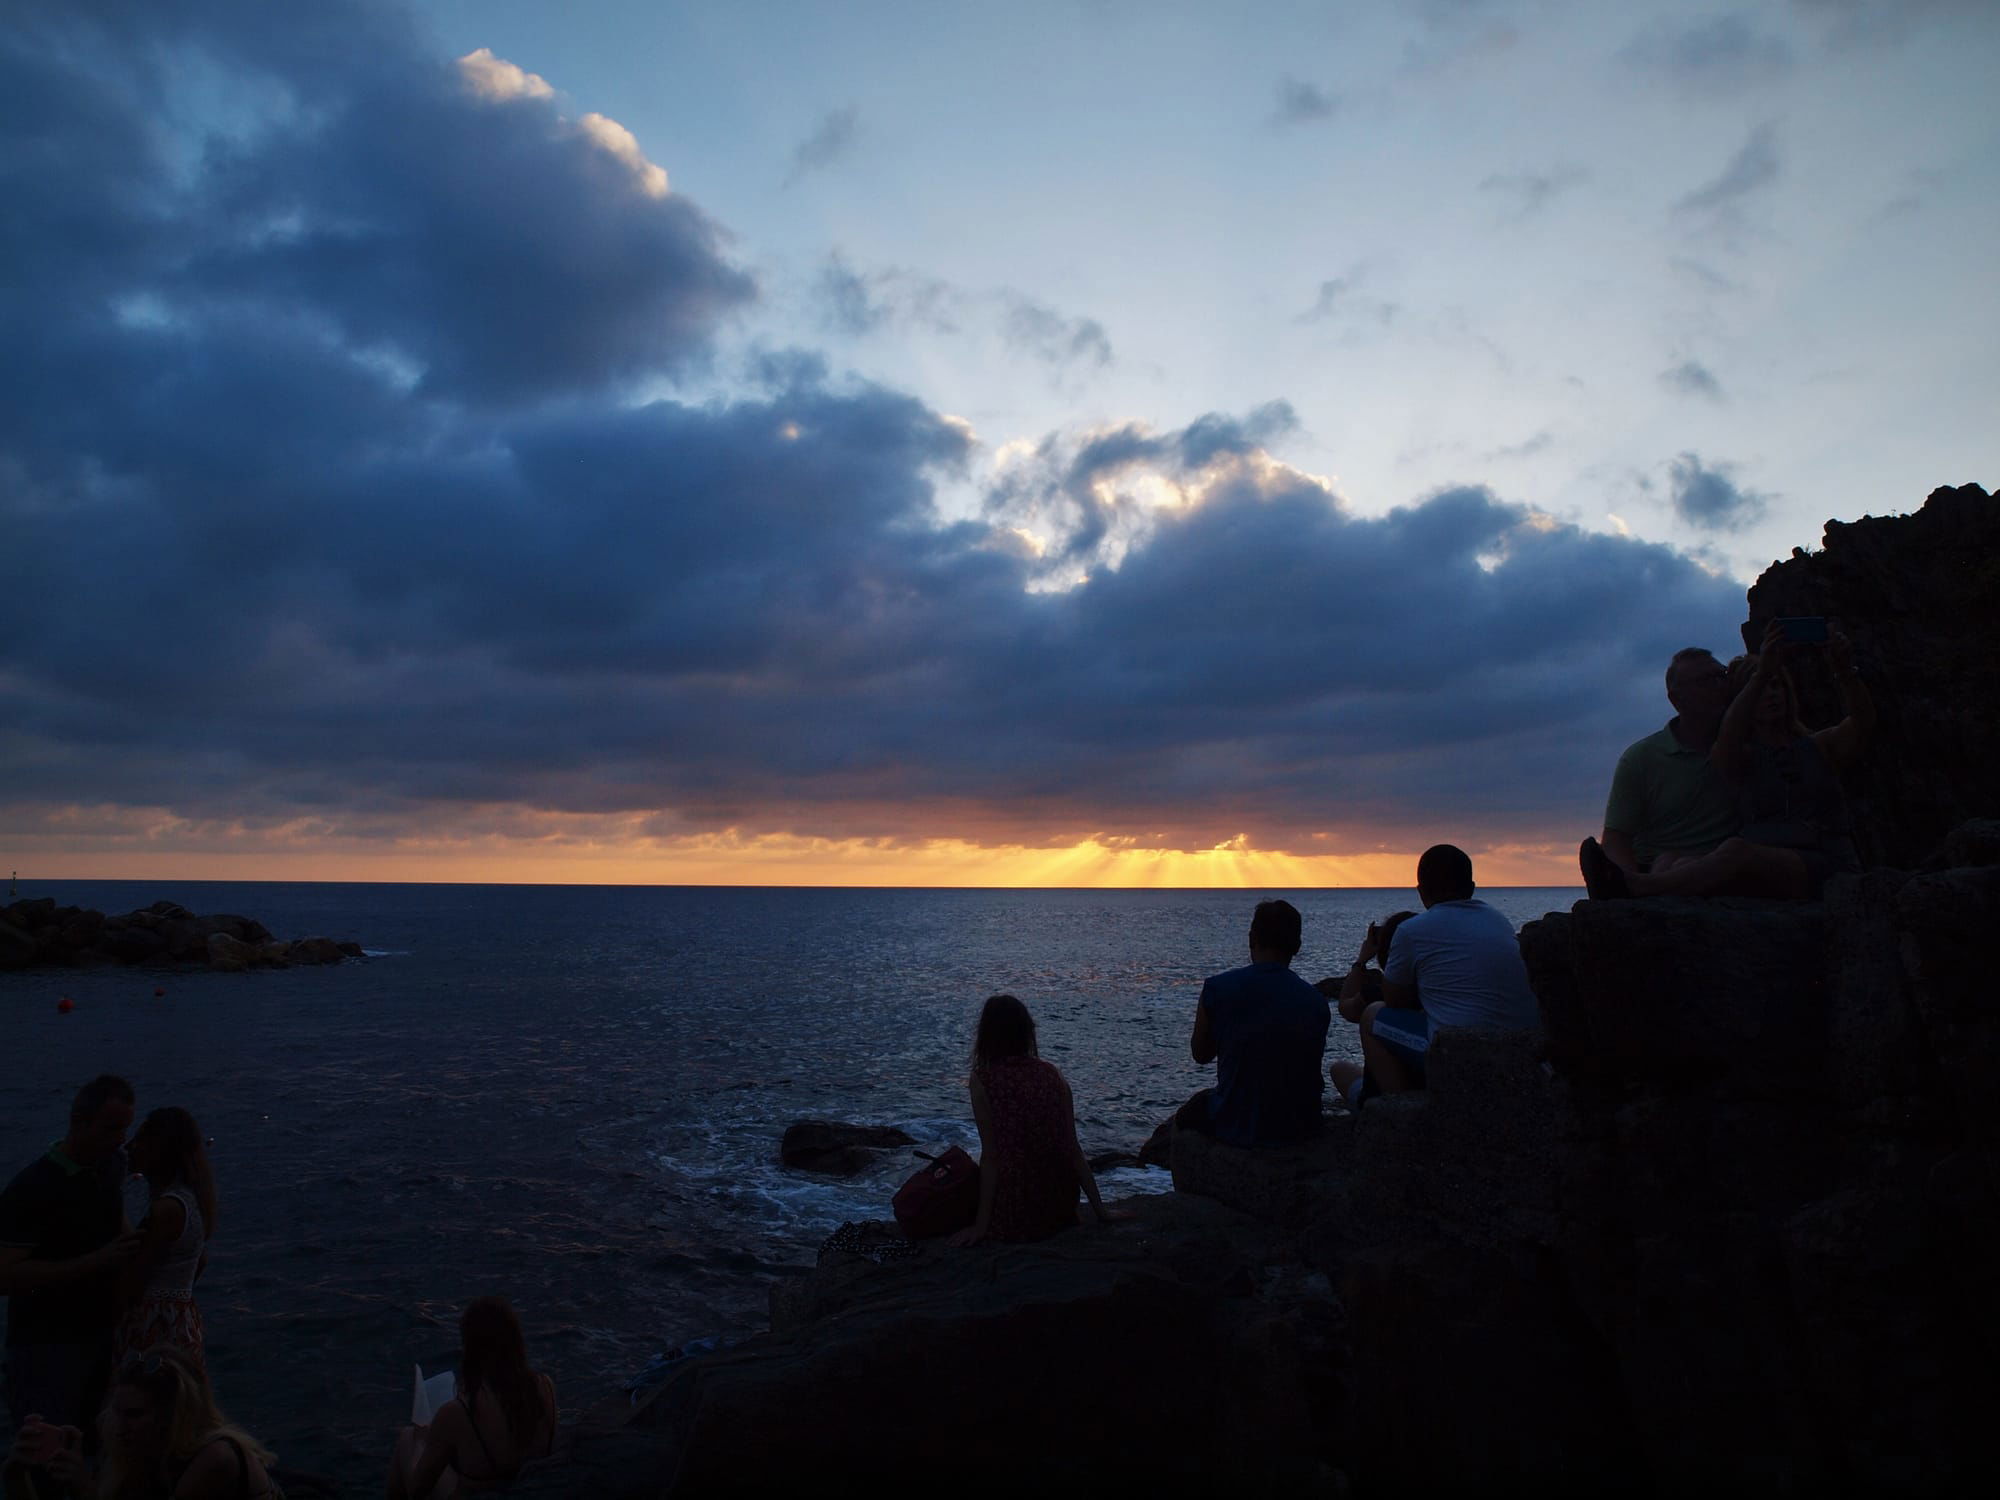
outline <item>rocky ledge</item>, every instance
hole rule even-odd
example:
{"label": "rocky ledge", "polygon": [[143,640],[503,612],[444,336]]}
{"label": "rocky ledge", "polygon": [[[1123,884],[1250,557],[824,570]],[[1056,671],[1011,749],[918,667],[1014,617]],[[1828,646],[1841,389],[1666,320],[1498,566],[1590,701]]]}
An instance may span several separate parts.
{"label": "rocky ledge", "polygon": [[58,906],[53,898],[20,899],[0,910],[0,970],[17,970],[42,965],[85,966],[95,964],[201,964],[222,971],[335,963],[364,955],[359,944],[316,937],[278,941],[259,921],[231,914],[196,915],[165,899],[120,916],[72,906]]}
{"label": "rocky ledge", "polygon": [[623,1497],[779,1493],[1285,1493],[1363,1496],[1524,1489],[1546,1494],[1985,1494],[1998,1469],[1989,1423],[2000,1398],[2000,999],[1987,946],[2000,924],[1999,696],[1991,692],[1991,582],[2000,552],[2000,513],[1982,490],[1935,493],[1923,515],[1829,529],[1827,548],[1766,573],[1750,611],[1838,616],[1874,682],[1886,726],[1856,808],[1864,853],[1884,867],[1830,882],[1824,902],[1583,902],[1521,931],[1544,1028],[1536,1038],[1441,1032],[1426,1094],[1379,1099],[1298,1149],[1246,1153],[1182,1132],[1161,1137],[1176,1192],[1128,1202],[1130,1220],[1025,1246],[921,1247],[907,1260],[834,1252],[774,1291],[768,1329],[678,1367],[636,1404],[614,1401],[565,1434],[564,1458],[517,1486],[518,1494]]}
{"label": "rocky ledge", "polygon": [[1317,1495],[1429,1493],[1505,1484],[1545,1492],[1959,1493],[1994,1471],[1988,1416],[2000,1399],[2000,1303],[1990,1277],[2000,1249],[2000,1122],[1990,1082],[2000,1061],[2000,1002],[1975,939],[2000,924],[2000,830],[1983,826],[1952,841],[1984,864],[1837,879],[1822,905],[1738,901],[1581,904],[1527,926],[1521,940],[1543,1005],[1543,1036],[1440,1033],[1427,1094],[1378,1099],[1300,1148],[1248,1152],[1173,1133],[1173,1194],[1128,1200],[1129,1220],[1036,1243],[949,1251],[933,1241],[886,1263],[838,1250],[774,1291],[768,1328],[719,1352],[686,1361],[636,1406],[619,1401],[591,1415],[523,1494],[616,1496],[1010,1490],[1174,1494],[1270,1489]]}

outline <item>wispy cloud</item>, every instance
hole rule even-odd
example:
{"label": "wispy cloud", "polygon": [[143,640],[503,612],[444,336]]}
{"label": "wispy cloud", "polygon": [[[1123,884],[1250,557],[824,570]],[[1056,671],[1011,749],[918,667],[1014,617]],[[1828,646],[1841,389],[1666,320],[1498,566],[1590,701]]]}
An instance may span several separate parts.
{"label": "wispy cloud", "polygon": [[1479,190],[1502,199],[1509,205],[1508,216],[1517,221],[1538,215],[1560,196],[1587,182],[1591,175],[1586,168],[1575,164],[1560,164],[1548,170],[1490,175],[1480,183]]}
{"label": "wispy cloud", "polygon": [[1114,359],[1110,335],[1097,319],[1067,313],[1012,288],[978,290],[959,287],[941,279],[898,266],[861,271],[837,253],[829,257],[817,279],[816,290],[826,324],[842,333],[860,338],[896,326],[942,335],[961,335],[983,326],[993,330],[1009,348],[1035,359],[1053,372],[1086,372],[1109,365]]}
{"label": "wispy cloud", "polygon": [[1713,372],[1700,362],[1690,359],[1681,362],[1660,373],[1659,379],[1663,385],[1682,394],[1701,397],[1720,403],[1725,399],[1722,385]]}
{"label": "wispy cloud", "polygon": [[1719,173],[1675,202],[1675,213],[1691,218],[1703,218],[1718,222],[1732,222],[1737,218],[1745,201],[1770,189],[1783,173],[1775,123],[1769,121],[1757,125]]}
{"label": "wispy cloud", "polygon": [[1269,122],[1272,127],[1281,129],[1329,119],[1338,112],[1340,101],[1338,97],[1313,83],[1287,74],[1276,84],[1276,102]]}
{"label": "wispy cloud", "polygon": [[1713,98],[1764,88],[1791,71],[1796,61],[1792,47],[1782,37],[1756,28],[1743,15],[1729,14],[1693,21],[1660,21],[1639,35],[1618,54],[1619,60],[1637,71],[1658,76],[1687,94]]}
{"label": "wispy cloud", "polygon": [[793,185],[809,174],[827,169],[851,153],[861,130],[860,114],[856,107],[848,106],[831,110],[819,120],[811,133],[793,149],[790,168],[785,180],[787,186]]}
{"label": "wispy cloud", "polygon": [[1358,267],[1343,275],[1321,281],[1311,304],[1292,318],[1296,325],[1311,325],[1332,322],[1344,325],[1351,331],[1388,328],[1402,312],[1400,304],[1374,296],[1363,288],[1367,277]]}

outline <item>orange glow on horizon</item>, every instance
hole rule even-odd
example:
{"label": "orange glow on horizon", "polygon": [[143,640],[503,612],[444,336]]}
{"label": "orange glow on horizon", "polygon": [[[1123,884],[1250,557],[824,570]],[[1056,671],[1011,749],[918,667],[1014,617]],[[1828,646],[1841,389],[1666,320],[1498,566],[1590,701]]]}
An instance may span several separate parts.
{"label": "orange glow on horizon", "polygon": [[[1413,886],[1416,849],[1321,855],[1255,849],[1239,839],[1217,848],[1190,851],[1135,848],[1089,838],[1065,847],[985,846],[962,840],[835,840],[735,833],[612,840],[506,835],[369,839],[295,828],[227,831],[182,839],[155,831],[66,840],[46,832],[0,846],[0,865],[19,866],[24,884],[37,880],[192,880],[641,885],[1228,889],[1401,888]],[[1559,845],[1480,846],[1469,848],[1483,886],[1577,886],[1574,854]]]}

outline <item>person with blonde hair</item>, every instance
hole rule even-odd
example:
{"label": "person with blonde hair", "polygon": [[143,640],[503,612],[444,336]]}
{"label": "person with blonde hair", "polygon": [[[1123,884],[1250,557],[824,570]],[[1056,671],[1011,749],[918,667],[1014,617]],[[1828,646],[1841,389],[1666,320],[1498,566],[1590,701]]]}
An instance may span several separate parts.
{"label": "person with blonde hair", "polygon": [[48,1474],[79,1500],[150,1500],[169,1495],[175,1500],[283,1500],[268,1471],[275,1457],[249,1434],[230,1423],[218,1409],[204,1371],[180,1350],[162,1347],[126,1362],[116,1373],[99,1425],[103,1456],[102,1469],[94,1478],[82,1453],[81,1433],[75,1427],[51,1428],[33,1416],[23,1427],[15,1448],[16,1462],[41,1462]]}
{"label": "person with blonde hair", "polygon": [[216,1192],[202,1134],[193,1116],[185,1109],[169,1106],[150,1111],[127,1147],[130,1166],[147,1180],[151,1205],[142,1223],[138,1250],[120,1274],[119,1293],[125,1311],[116,1336],[116,1354],[121,1362],[151,1348],[165,1346],[183,1351],[196,1366],[205,1368],[203,1322],[193,1289],[207,1262],[207,1246],[214,1233],[217,1209]]}

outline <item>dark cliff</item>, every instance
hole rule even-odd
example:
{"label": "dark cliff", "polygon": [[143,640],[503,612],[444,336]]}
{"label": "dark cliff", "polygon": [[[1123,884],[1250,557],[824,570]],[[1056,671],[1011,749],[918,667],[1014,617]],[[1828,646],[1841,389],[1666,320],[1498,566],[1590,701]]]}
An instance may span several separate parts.
{"label": "dark cliff", "polygon": [[[1821,614],[1841,625],[1855,645],[1857,662],[1880,708],[1880,727],[1868,759],[1850,773],[1846,786],[1863,863],[1911,868],[1930,858],[1947,832],[1972,818],[1993,816],[2000,807],[2000,501],[1976,485],[1936,489],[1912,515],[1827,523],[1820,552],[1799,551],[1766,569],[1749,591],[1746,646],[1760,643],[1765,622],[1774,617]],[[1839,697],[1830,676],[1809,652],[1798,652],[1795,670],[1808,723],[1816,727],[1839,719]]]}

